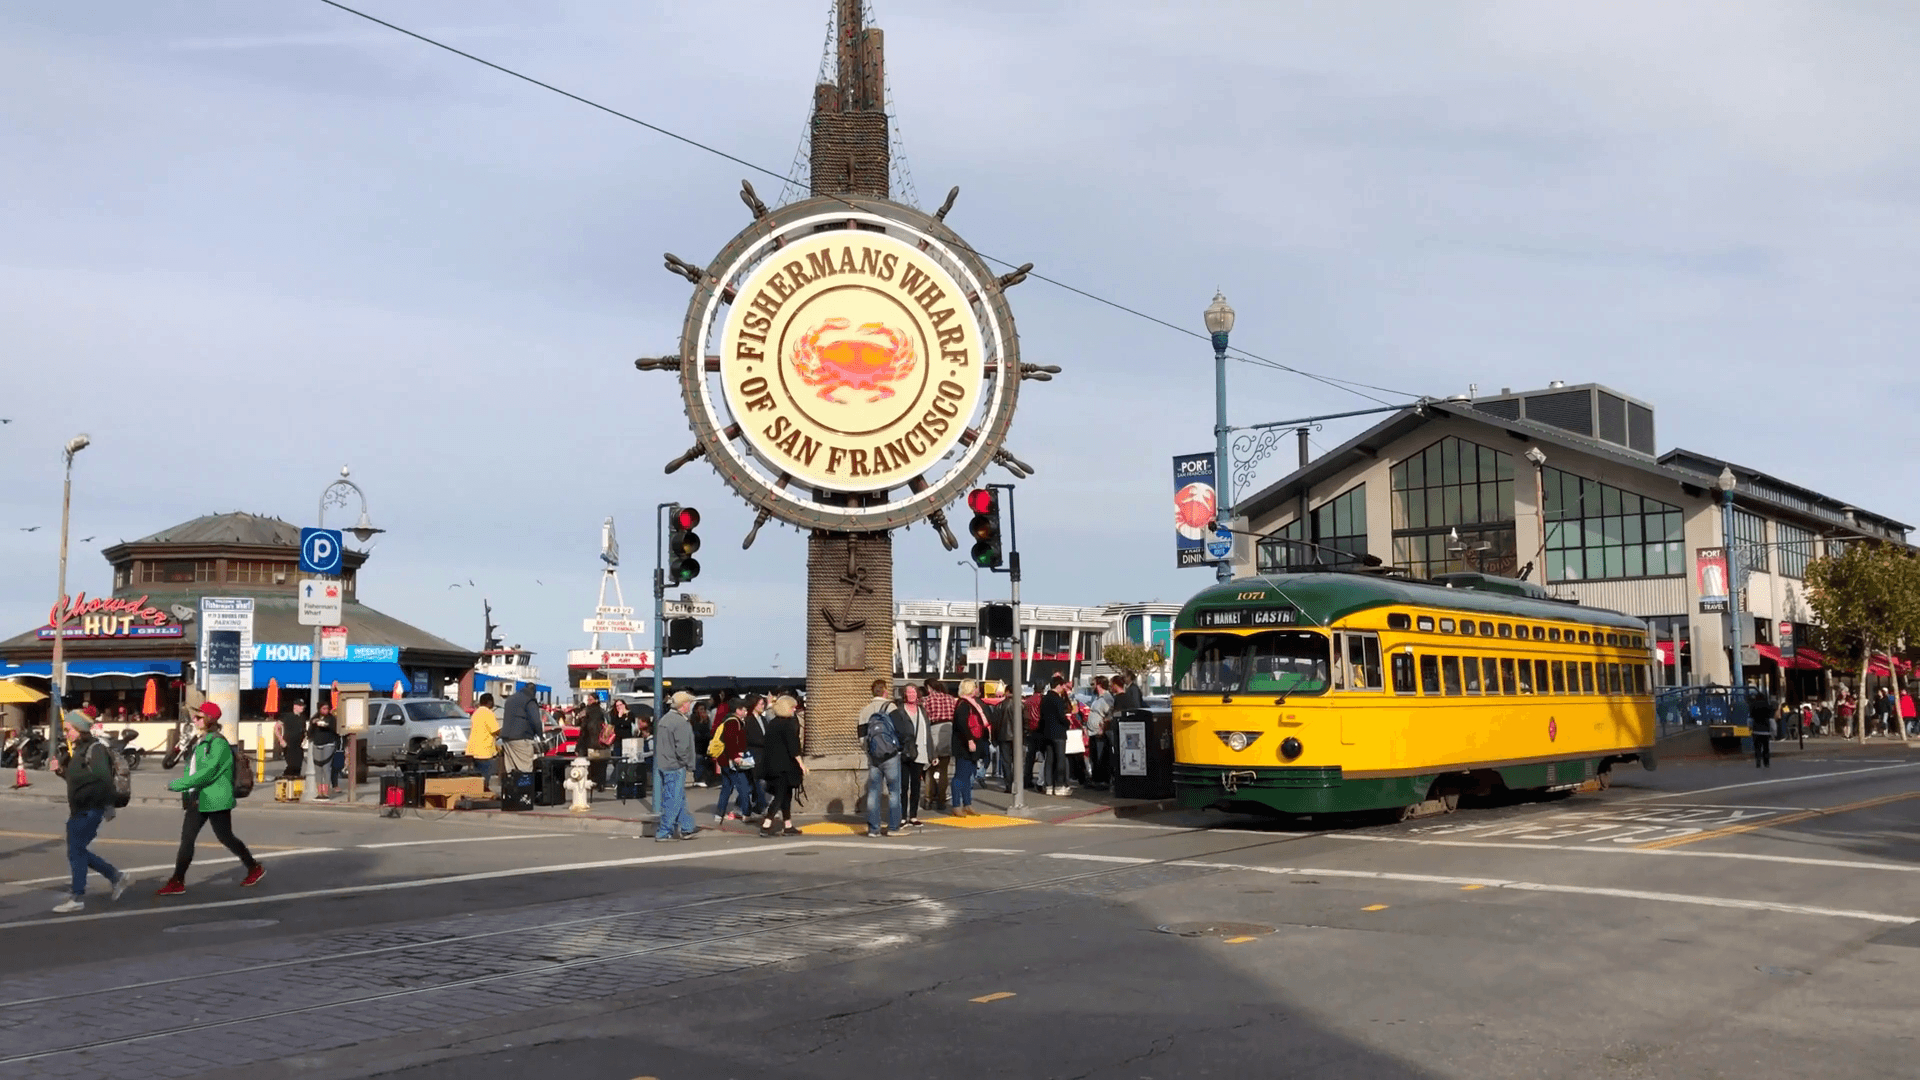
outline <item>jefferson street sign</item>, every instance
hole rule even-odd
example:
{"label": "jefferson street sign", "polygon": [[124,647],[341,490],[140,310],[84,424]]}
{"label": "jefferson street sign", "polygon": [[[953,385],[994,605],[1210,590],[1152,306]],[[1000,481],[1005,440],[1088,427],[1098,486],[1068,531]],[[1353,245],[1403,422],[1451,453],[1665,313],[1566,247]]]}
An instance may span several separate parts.
{"label": "jefferson street sign", "polygon": [[712,601],[667,599],[663,602],[662,613],[665,618],[701,618],[717,616],[717,605]]}

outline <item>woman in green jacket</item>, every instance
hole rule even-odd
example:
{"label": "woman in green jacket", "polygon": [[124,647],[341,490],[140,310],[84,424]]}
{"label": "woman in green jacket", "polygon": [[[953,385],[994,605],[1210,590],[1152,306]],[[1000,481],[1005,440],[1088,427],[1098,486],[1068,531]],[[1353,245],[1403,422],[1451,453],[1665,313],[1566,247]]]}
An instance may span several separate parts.
{"label": "woman in green jacket", "polygon": [[204,825],[211,822],[216,838],[244,864],[248,871],[241,884],[250,887],[260,882],[265,870],[232,831],[231,813],[236,801],[233,791],[234,754],[231,746],[220,732],[221,709],[211,701],[195,708],[196,737],[189,756],[187,774],[169,783],[170,790],[183,792],[185,809],[181,840],[172,877],[157,891],[160,896],[177,895],[185,893],[184,877],[192,860],[196,838]]}

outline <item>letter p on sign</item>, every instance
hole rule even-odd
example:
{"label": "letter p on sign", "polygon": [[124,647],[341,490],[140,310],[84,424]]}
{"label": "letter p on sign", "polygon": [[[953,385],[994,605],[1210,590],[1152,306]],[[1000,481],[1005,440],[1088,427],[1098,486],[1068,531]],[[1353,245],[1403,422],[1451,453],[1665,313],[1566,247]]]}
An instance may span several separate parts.
{"label": "letter p on sign", "polygon": [[339,575],[341,568],[343,548],[341,531],[315,528],[302,528],[301,536],[300,572],[304,574],[325,575]]}

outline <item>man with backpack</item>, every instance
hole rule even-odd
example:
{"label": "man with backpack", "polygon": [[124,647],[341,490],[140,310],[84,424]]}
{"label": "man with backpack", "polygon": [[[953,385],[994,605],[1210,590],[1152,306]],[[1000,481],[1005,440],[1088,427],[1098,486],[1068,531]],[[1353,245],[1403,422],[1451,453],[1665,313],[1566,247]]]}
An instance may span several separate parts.
{"label": "man with backpack", "polygon": [[67,824],[67,853],[72,876],[70,897],[52,910],[59,914],[83,911],[87,870],[97,871],[112,884],[111,897],[118,901],[132,880],[130,875],[119,871],[89,849],[100,828],[116,804],[115,766],[109,749],[91,735],[93,720],[80,711],[67,712],[64,723],[72,754],[65,772],[70,814]]}
{"label": "man with backpack", "polygon": [[[867,787],[868,837],[885,837],[900,830],[902,819],[901,790],[902,742],[894,718],[894,706],[889,694],[889,680],[874,679],[871,686],[872,699],[860,714],[860,727],[869,765]],[[880,811],[883,785],[888,805],[887,824],[883,826]]]}

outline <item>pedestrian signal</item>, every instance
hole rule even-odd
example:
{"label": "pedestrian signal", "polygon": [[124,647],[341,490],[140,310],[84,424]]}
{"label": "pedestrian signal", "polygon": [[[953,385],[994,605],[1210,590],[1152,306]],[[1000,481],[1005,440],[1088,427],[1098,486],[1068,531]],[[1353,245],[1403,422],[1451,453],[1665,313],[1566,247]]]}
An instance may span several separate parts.
{"label": "pedestrian signal", "polygon": [[984,640],[1011,640],[1014,636],[1014,610],[1010,604],[984,604],[979,608],[976,627],[979,637]]}
{"label": "pedestrian signal", "polygon": [[677,505],[671,508],[668,547],[669,570],[668,579],[676,584],[690,582],[700,574],[700,564],[693,557],[702,544],[695,530],[701,519],[697,509]]}
{"label": "pedestrian signal", "polygon": [[667,621],[667,655],[683,655],[691,652],[703,645],[704,637],[703,621],[696,618],[672,618]]}
{"label": "pedestrian signal", "polygon": [[998,568],[1005,562],[1001,535],[1000,512],[997,492],[988,487],[971,491],[967,497],[967,503],[973,514],[968,530],[975,542],[971,550],[971,558],[974,565],[986,568]]}

